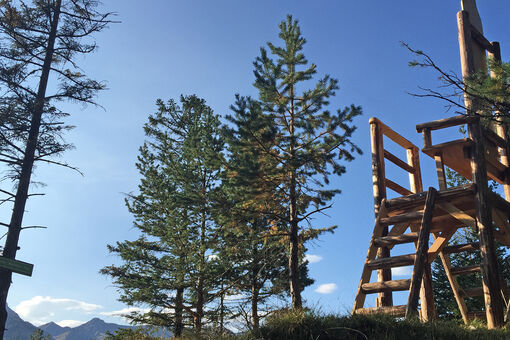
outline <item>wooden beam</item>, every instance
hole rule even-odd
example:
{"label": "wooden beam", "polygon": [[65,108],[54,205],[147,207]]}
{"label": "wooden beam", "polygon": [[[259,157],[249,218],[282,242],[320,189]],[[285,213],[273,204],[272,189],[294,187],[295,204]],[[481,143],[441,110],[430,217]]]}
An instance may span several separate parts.
{"label": "wooden beam", "polygon": [[371,118],[369,121],[370,124],[375,124],[379,125],[383,134],[399,145],[406,149],[413,148],[419,149],[414,144],[396,132],[376,118]]}
{"label": "wooden beam", "polygon": [[[425,202],[426,194],[422,192],[404,197],[399,197],[387,200],[386,203],[388,212],[398,209],[411,209],[417,207],[423,207]],[[447,201],[450,202],[457,198],[464,196],[472,195],[475,191],[476,186],[473,184],[466,184],[466,185],[450,188],[438,192],[437,198],[437,202]]]}
{"label": "wooden beam", "polygon": [[433,215],[437,190],[431,187],[430,187],[427,193],[423,217],[420,230],[413,270],[406,313],[406,318],[410,318],[418,315],[418,301],[424,273],[424,269],[428,262],[427,260],[428,242],[429,240],[431,223]]}
{"label": "wooden beam", "polygon": [[479,120],[479,117],[477,116],[458,115],[451,117],[442,119],[424,123],[416,125],[416,129],[419,134],[422,130],[426,129],[431,130],[436,130],[456,126],[470,123]]}
{"label": "wooden beam", "polygon": [[353,312],[353,314],[361,314],[368,315],[381,314],[385,314],[394,316],[399,317],[404,316],[406,311],[406,305],[402,305],[398,306],[388,306],[382,307],[362,308],[358,309]]}
{"label": "wooden beam", "polygon": [[414,242],[418,240],[418,234],[417,232],[413,232],[411,233],[394,236],[390,236],[382,237],[376,239],[374,244],[379,247],[380,246],[388,246],[386,247],[392,246],[397,244],[408,243]]}
{"label": "wooden beam", "polygon": [[473,171],[473,181],[477,186],[475,197],[476,216],[480,246],[481,261],[481,269],[484,287],[486,294],[484,294],[485,308],[487,316],[487,324],[489,329],[496,328],[502,326],[504,322],[504,311],[503,302],[501,294],[501,280],[494,241],[492,222],[492,211],[490,203],[485,155],[485,148],[483,142],[483,137],[480,123],[468,124],[468,130],[470,137],[474,142],[473,152],[473,156],[471,160],[471,167]]}
{"label": "wooden beam", "polygon": [[457,253],[462,252],[471,252],[479,250],[479,242],[474,242],[472,243],[460,244],[449,246],[444,247],[441,251],[445,254]]}
{"label": "wooden beam", "polygon": [[405,254],[407,255],[402,255],[385,258],[381,258],[369,261],[367,264],[367,267],[372,270],[381,269],[388,269],[398,267],[413,265],[415,260],[416,254]]}
{"label": "wooden beam", "polygon": [[401,214],[390,217],[381,218],[380,223],[385,226],[390,225],[398,224],[406,222],[409,223],[415,222],[421,220],[423,216],[423,213],[418,211],[412,211],[410,212]]}
{"label": "wooden beam", "polygon": [[[369,121],[371,129],[372,170],[374,199],[374,212],[377,218],[382,200],[386,198],[385,170],[384,159],[383,132],[385,125],[376,118],[373,118]],[[377,306],[391,306],[393,303],[391,292],[381,292],[377,300]],[[382,270],[377,273],[378,281],[387,281],[391,280],[391,270]],[[382,247],[377,249],[377,256],[381,258],[390,256],[390,249]],[[388,232],[388,227],[382,227],[380,236],[387,236]]]}
{"label": "wooden beam", "polygon": [[415,171],[415,169],[411,166],[394,155],[385,149],[384,152],[384,157],[399,167],[406,171],[410,173],[414,173]]}
{"label": "wooden beam", "polygon": [[435,239],[434,243],[429,247],[428,254],[428,263],[432,263],[442,249],[446,246],[453,235],[457,230],[457,228],[451,228],[449,229],[444,231],[439,235]]}
{"label": "wooden beam", "polygon": [[389,290],[392,291],[404,291],[409,289],[411,281],[410,279],[405,279],[403,280],[393,280],[384,282],[380,282],[368,283],[362,285],[362,288],[365,294],[376,293]]}
{"label": "wooden beam", "polygon": [[414,194],[411,191],[388,179],[389,178],[385,178],[385,185],[392,190],[404,196],[410,195]]}
{"label": "wooden beam", "polygon": [[423,187],[421,174],[421,170],[419,156],[419,150],[416,148],[407,149],[407,161],[410,166],[414,169],[414,173],[410,174],[409,175],[411,192],[415,193],[419,193],[423,191]]}
{"label": "wooden beam", "polygon": [[480,272],[480,265],[472,265],[468,266],[462,267],[457,267],[451,268],[451,271],[452,275],[456,275],[456,276],[460,275],[464,275],[469,274],[476,273]]}

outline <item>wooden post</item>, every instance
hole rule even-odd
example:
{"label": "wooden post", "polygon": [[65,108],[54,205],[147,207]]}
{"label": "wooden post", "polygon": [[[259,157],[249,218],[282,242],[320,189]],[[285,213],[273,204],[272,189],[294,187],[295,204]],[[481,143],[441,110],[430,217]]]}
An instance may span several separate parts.
{"label": "wooden post", "polygon": [[428,255],[427,255],[430,230],[434,209],[435,200],[437,192],[433,187],[430,187],[427,193],[424,212],[418,240],[417,251],[414,263],[414,265],[406,313],[406,318],[416,317],[418,313],[417,309],[419,296],[425,269],[428,262]]}
{"label": "wooden post", "polygon": [[488,328],[493,328],[502,326],[504,321],[503,314],[503,303],[501,295],[501,282],[494,242],[492,220],[492,213],[490,203],[486,165],[485,158],[485,150],[480,122],[478,121],[468,124],[468,130],[470,137],[474,142],[471,162],[471,166],[473,173],[473,183],[476,184],[475,201],[475,205],[481,256],[482,260],[481,267],[482,276],[484,291],[484,297]]}
{"label": "wooden post", "polygon": [[[371,129],[371,141],[373,182],[374,202],[374,211],[377,218],[382,200],[386,198],[385,176],[384,161],[384,156],[383,137],[379,121],[375,118],[371,118],[369,122]],[[377,306],[393,306],[392,296],[392,292],[386,291],[379,293],[377,300]],[[391,281],[391,269],[382,269],[377,271],[378,282],[387,281]],[[377,253],[378,258],[383,258],[390,257],[390,250],[386,247],[380,247]],[[382,227],[381,236],[388,236],[388,226]]]}
{"label": "wooden post", "polygon": [[[457,14],[458,32],[458,36],[460,52],[462,72],[463,78],[464,80],[471,75],[475,74],[476,72],[473,53],[472,48],[471,25],[469,19],[469,15],[467,11],[459,11]],[[470,97],[465,95],[465,107],[468,108],[468,114],[471,114],[470,109],[473,109],[472,100]]]}
{"label": "wooden post", "polygon": [[[510,146],[507,140],[507,125],[503,122],[502,116],[508,112],[504,112],[504,113],[496,111],[496,118],[498,122],[497,127],[497,134],[506,141],[507,147],[505,148],[500,148],[500,162],[506,166],[510,166]],[[492,51],[488,53],[490,59],[496,62],[501,62],[501,55],[500,46],[499,42],[491,42],[492,47]],[[506,184],[502,187],[504,187],[505,199],[510,202],[510,178],[505,178]],[[491,71],[490,74],[491,78],[495,78],[496,74]]]}

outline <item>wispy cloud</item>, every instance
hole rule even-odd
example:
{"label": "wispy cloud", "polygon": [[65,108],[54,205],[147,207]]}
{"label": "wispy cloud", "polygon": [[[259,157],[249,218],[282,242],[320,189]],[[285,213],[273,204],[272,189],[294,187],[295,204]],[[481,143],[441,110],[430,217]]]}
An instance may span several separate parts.
{"label": "wispy cloud", "polygon": [[323,258],[322,256],[311,254],[306,254],[304,258],[304,259],[310,263],[315,263],[320,262]]}
{"label": "wispy cloud", "polygon": [[32,298],[21,302],[14,308],[15,312],[19,314],[21,318],[34,324],[37,326],[49,322],[63,312],[67,313],[72,312],[76,312],[86,314],[91,314],[95,311],[102,308],[102,306],[72,299],[62,298],[55,298],[47,296],[46,297],[40,296],[35,296]]}
{"label": "wispy cloud", "polygon": [[397,268],[392,268],[392,275],[397,276],[410,276],[412,273],[412,268],[410,267],[395,267]]}
{"label": "wispy cloud", "polygon": [[326,284],[321,284],[316,290],[315,288],[315,292],[322,294],[329,294],[333,292],[337,289],[337,285],[334,283],[328,283]]}
{"label": "wispy cloud", "polygon": [[150,310],[149,308],[129,307],[119,310],[108,312],[101,312],[100,315],[107,316],[122,317],[123,315],[130,314],[134,312],[145,313],[149,312]]}

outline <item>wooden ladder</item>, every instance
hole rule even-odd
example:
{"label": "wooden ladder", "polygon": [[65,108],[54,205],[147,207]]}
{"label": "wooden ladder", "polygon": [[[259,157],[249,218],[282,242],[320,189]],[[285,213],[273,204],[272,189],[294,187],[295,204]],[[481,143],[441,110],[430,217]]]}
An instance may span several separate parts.
{"label": "wooden ladder", "polygon": [[[423,211],[413,211],[390,217],[387,216],[386,200],[382,201],[380,210],[376,220],[361,278],[358,288],[352,313],[367,314],[384,313],[396,316],[403,316],[410,317],[418,315],[418,301],[421,294],[422,304],[422,318],[427,319],[432,318],[435,312],[432,292],[430,268],[428,264],[428,252],[430,231],[437,191],[433,188],[429,188],[423,209]],[[380,293],[386,291],[408,291],[409,291],[408,301],[406,305],[394,306],[379,306],[371,308],[363,308],[367,294]],[[411,279],[370,282],[372,271],[399,267],[413,265],[413,272]],[[416,243],[416,252],[411,254],[388,257],[376,258],[379,248],[393,246],[407,243]],[[405,234],[382,236],[383,229],[391,225],[401,230],[416,222],[417,220],[421,220],[418,231]]]}

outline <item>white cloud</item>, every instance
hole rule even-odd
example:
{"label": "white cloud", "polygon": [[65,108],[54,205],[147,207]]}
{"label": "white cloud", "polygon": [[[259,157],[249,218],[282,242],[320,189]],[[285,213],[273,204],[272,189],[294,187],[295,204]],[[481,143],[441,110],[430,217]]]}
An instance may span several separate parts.
{"label": "white cloud", "polygon": [[62,327],[71,327],[71,328],[79,326],[85,323],[84,321],[72,320],[62,320],[60,321],[55,323]]}
{"label": "white cloud", "polygon": [[310,263],[315,263],[320,262],[323,258],[322,256],[310,254],[306,254],[304,259]]}
{"label": "white cloud", "polygon": [[75,312],[89,314],[103,307],[96,304],[92,304],[77,300],[62,298],[54,298],[47,296],[46,297],[40,296],[36,296],[30,299],[22,301],[15,307],[15,311],[19,314],[21,318],[32,323],[37,326],[52,321],[59,313],[63,312],[67,313],[71,312]]}
{"label": "white cloud", "polygon": [[329,283],[325,284],[321,284],[316,290],[315,288],[315,292],[317,292],[321,294],[329,294],[333,292],[337,289],[337,285],[334,283]]}
{"label": "white cloud", "polygon": [[412,274],[412,267],[408,267],[410,266],[406,267],[400,267],[392,268],[392,275],[395,276],[411,276]]}
{"label": "white cloud", "polygon": [[124,315],[134,312],[146,313],[150,311],[150,309],[148,308],[131,307],[127,307],[120,310],[108,312],[101,312],[100,314],[104,316],[108,316],[121,317]]}

